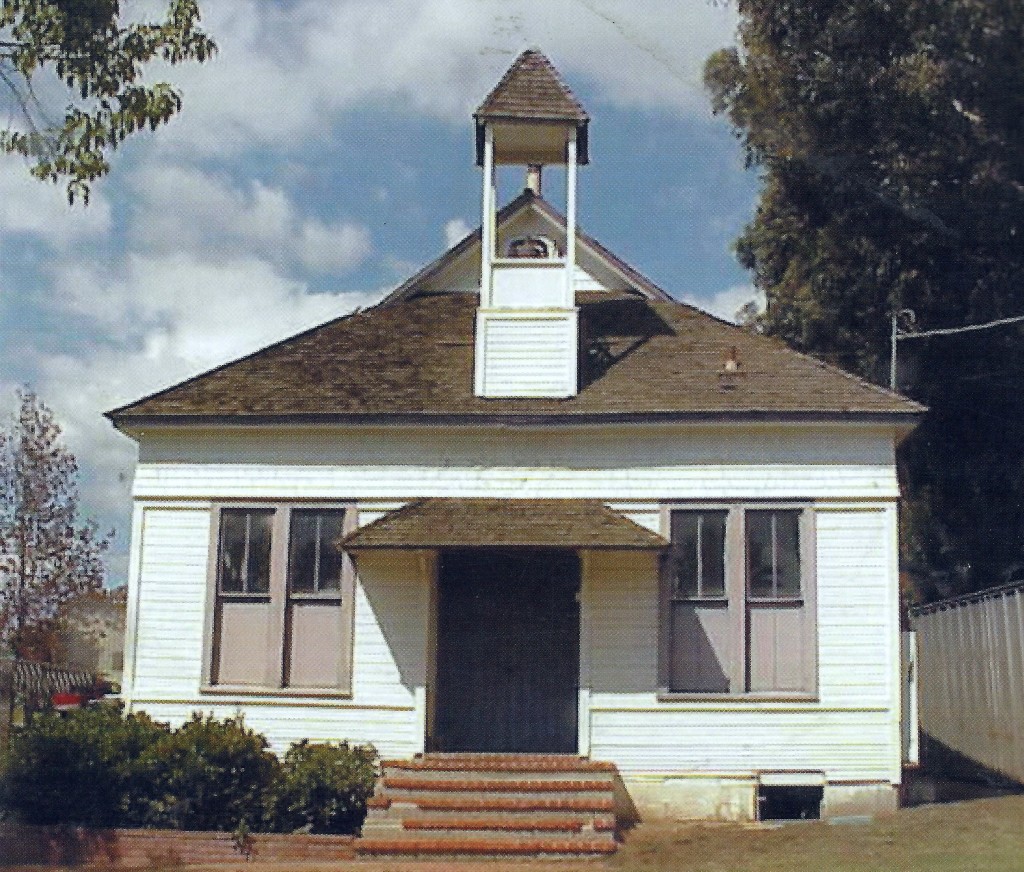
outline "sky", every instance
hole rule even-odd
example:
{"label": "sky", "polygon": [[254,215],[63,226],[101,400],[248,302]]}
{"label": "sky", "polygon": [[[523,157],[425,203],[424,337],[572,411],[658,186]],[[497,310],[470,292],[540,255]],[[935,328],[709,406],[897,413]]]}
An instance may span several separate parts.
{"label": "sky", "polygon": [[[472,112],[524,47],[546,52],[591,116],[591,163],[579,173],[579,217],[582,228],[676,297],[730,319],[753,295],[749,276],[735,261],[731,244],[753,213],[758,185],[724,119],[713,117],[699,76],[706,55],[735,41],[735,8],[711,0],[423,0],[201,0],[204,26],[220,47],[213,61],[153,72],[181,90],[185,109],[158,132],[134,136],[114,154],[112,174],[95,185],[89,206],[68,207],[63,188],[33,180],[18,157],[0,157],[0,413],[14,406],[16,388],[29,384],[54,411],[79,462],[82,512],[116,533],[109,554],[109,584],[126,582],[135,444],[114,430],[101,413],[379,298],[480,223],[480,174],[474,164]],[[137,13],[162,6],[157,0],[128,1]],[[503,203],[519,191],[515,178],[502,188]]]}

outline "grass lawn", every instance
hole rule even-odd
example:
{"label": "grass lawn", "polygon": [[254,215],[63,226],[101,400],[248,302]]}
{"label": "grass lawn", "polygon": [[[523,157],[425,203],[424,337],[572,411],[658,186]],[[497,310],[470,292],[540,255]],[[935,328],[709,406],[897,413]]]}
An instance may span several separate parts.
{"label": "grass lawn", "polygon": [[909,808],[865,824],[795,823],[771,829],[718,825],[648,823],[628,834],[618,853],[605,864],[609,869],[643,872],[754,872],[784,870],[791,872],[943,872],[1011,872],[1024,869],[1024,795]]}
{"label": "grass lawn", "polygon": [[331,863],[244,863],[207,867],[187,867],[189,872],[351,872],[498,872],[507,869],[517,872],[766,872],[952,872],[1024,872],[1024,795],[909,808],[869,823],[831,824],[824,822],[797,823],[771,828],[725,824],[648,822],[630,831],[613,858],[583,862],[564,861],[354,861]]}

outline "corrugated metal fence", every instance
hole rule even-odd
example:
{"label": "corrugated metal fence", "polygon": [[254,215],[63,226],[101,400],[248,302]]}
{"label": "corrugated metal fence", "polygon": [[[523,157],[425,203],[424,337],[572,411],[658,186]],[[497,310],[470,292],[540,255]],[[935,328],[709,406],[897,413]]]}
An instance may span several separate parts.
{"label": "corrugated metal fence", "polygon": [[48,707],[53,693],[73,691],[88,693],[96,687],[96,676],[89,672],[7,657],[0,653],[0,752],[6,749],[9,742],[15,708],[20,707],[24,718],[30,717],[33,712]]}
{"label": "corrugated metal fence", "polygon": [[927,756],[928,743],[940,743],[943,752],[951,752],[1014,781],[1024,782],[1024,581],[911,609],[911,624],[917,635],[918,650],[920,722]]}

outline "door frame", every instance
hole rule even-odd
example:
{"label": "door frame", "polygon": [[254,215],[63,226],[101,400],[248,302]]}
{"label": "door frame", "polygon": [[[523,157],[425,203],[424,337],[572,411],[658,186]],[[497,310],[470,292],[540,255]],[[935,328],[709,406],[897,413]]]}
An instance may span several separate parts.
{"label": "door frame", "polygon": [[577,722],[576,751],[571,752],[588,758],[590,753],[590,651],[586,642],[589,636],[589,621],[584,607],[586,603],[584,594],[588,572],[588,552],[582,549],[530,549],[526,547],[487,546],[476,549],[434,549],[428,574],[428,606],[426,619],[425,694],[423,721],[423,748],[425,753],[437,752],[436,737],[438,686],[438,651],[440,615],[440,580],[443,552],[449,550],[511,551],[516,552],[531,550],[563,550],[575,553],[579,568],[579,583],[577,591],[578,621],[576,694]]}

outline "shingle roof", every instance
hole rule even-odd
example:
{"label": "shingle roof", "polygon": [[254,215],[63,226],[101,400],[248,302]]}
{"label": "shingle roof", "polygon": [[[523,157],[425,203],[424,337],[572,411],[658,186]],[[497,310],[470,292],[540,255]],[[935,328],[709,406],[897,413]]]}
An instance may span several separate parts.
{"label": "shingle roof", "polygon": [[478,108],[475,115],[478,119],[491,118],[522,119],[546,119],[585,122],[590,118],[547,57],[535,49],[530,49],[521,53],[503,77]]}
{"label": "shingle roof", "polygon": [[452,548],[517,546],[529,547],[601,549],[658,549],[669,545],[663,537],[614,512],[598,500],[575,499],[475,499],[431,498],[415,501],[350,534],[342,540],[342,547],[351,550],[397,548],[432,548],[442,546]]}
{"label": "shingle roof", "polygon": [[[597,293],[579,295],[585,361],[579,394],[567,399],[475,397],[473,380],[475,293],[450,293],[416,296],[339,318],[107,414],[119,427],[138,422],[343,422],[541,419],[555,421],[778,417],[798,418],[917,415],[923,406],[792,350],[779,341],[751,333],[684,304]],[[741,375],[723,375],[724,360],[734,346]]]}

